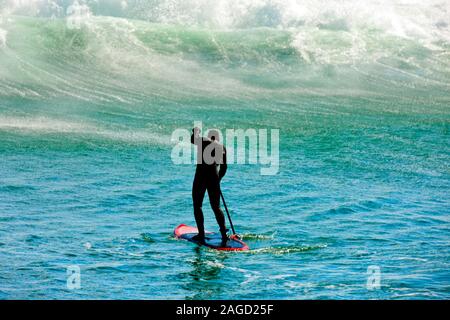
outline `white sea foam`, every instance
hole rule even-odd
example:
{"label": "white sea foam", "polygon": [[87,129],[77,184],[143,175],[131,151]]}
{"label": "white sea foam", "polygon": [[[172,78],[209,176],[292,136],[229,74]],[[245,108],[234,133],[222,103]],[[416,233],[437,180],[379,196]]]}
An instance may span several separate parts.
{"label": "white sea foam", "polygon": [[89,136],[109,140],[128,143],[150,144],[167,145],[171,145],[170,136],[155,133],[150,130],[113,129],[105,128],[97,125],[81,122],[74,122],[55,119],[44,117],[20,117],[0,116],[0,131],[12,131],[26,133],[53,134],[51,133],[74,134],[84,136]]}
{"label": "white sea foam", "polygon": [[[381,28],[393,34],[404,37],[415,36],[427,37],[434,36],[442,36],[449,41],[450,7],[450,2],[446,0],[367,0],[363,1],[349,0],[178,0],[140,1],[130,2],[123,0],[110,0],[106,1],[86,0],[82,2],[103,15],[113,12],[115,17],[140,18],[152,22],[201,26],[216,28],[266,27],[287,28],[302,26],[311,26],[351,30],[356,26],[363,24]],[[5,0],[3,11],[30,15],[51,16],[57,12],[63,12],[73,1],[62,2],[51,0]]]}
{"label": "white sea foam", "polygon": [[22,117],[18,117],[0,116],[0,130],[6,130],[10,129],[32,131],[37,131],[58,132],[62,133],[75,132],[82,132],[87,130],[90,127],[88,126],[77,123],[51,119],[44,117],[28,118]]}

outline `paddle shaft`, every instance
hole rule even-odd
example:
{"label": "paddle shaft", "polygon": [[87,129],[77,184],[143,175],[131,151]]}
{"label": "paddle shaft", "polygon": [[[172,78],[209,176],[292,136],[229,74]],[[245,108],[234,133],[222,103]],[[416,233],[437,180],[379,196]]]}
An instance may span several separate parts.
{"label": "paddle shaft", "polygon": [[221,190],[220,189],[220,194],[226,211],[230,224],[233,234],[236,235],[236,233],[232,222],[231,217],[228,210],[224,197]]}

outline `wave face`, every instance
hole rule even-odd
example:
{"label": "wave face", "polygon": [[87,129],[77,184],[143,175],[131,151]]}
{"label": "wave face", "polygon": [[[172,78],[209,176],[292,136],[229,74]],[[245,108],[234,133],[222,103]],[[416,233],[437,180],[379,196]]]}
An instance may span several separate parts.
{"label": "wave face", "polygon": [[343,94],[366,95],[377,94],[403,96],[405,91],[412,91],[415,96],[428,93],[430,88],[446,96],[450,85],[450,4],[446,1],[435,1],[424,3],[417,1],[373,1],[363,2],[345,1],[273,1],[257,0],[233,1],[85,1],[90,14],[80,19],[80,29],[69,28],[71,1],[2,1],[0,26],[0,95],[4,97],[18,96],[34,99],[67,96],[86,101],[101,102],[135,103],[162,95],[176,99],[190,97],[221,96],[225,98],[250,98],[275,95],[282,90],[292,96],[308,94]]}

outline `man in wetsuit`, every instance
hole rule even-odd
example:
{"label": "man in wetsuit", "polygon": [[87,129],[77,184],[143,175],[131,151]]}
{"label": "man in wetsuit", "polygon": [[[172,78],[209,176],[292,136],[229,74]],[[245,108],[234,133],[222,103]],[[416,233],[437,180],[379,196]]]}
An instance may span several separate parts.
{"label": "man in wetsuit", "polygon": [[[228,238],[224,215],[220,207],[220,182],[227,170],[226,151],[225,147],[219,143],[219,132],[216,130],[210,130],[208,134],[208,138],[200,137],[200,128],[194,128],[191,137],[191,143],[197,146],[197,163],[192,192],[195,219],[199,233],[194,238],[203,243],[205,238],[204,222],[204,218],[202,210],[202,205],[205,193],[207,190],[212,209],[214,213],[221,232],[222,240],[225,244]],[[217,169],[220,165],[220,170]]]}

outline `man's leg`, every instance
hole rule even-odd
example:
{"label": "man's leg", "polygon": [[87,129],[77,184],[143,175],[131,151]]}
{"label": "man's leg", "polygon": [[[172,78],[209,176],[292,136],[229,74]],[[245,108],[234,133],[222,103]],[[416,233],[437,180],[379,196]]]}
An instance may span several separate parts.
{"label": "man's leg", "polygon": [[205,236],[204,223],[204,218],[202,210],[202,205],[204,197],[206,190],[206,185],[204,179],[201,177],[196,175],[194,179],[192,193],[194,211],[194,215],[197,226],[199,232],[197,238],[199,240],[203,240]]}
{"label": "man's leg", "polygon": [[225,220],[223,212],[220,207],[220,183],[219,179],[215,179],[208,182],[207,187],[209,199],[210,201],[211,207],[214,212],[217,222],[219,226],[223,241],[228,238],[226,233],[227,231],[225,223]]}

